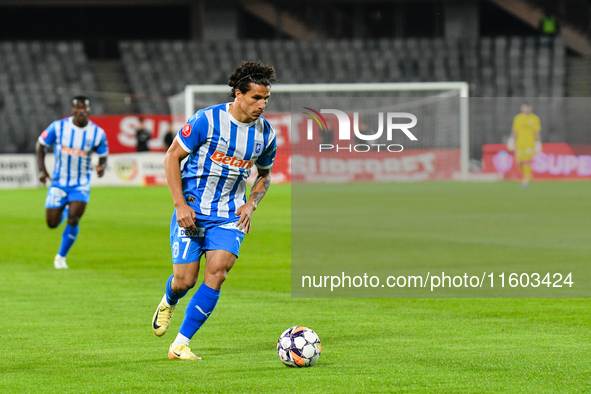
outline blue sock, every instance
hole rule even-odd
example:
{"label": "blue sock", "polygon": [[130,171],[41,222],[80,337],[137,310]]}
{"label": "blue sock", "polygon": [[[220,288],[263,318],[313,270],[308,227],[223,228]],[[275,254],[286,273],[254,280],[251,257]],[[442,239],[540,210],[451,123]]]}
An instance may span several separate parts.
{"label": "blue sock", "polygon": [[61,219],[58,225],[58,226],[61,225],[62,221],[63,223],[65,219],[66,221],[69,215],[69,205],[66,205],[63,211]]}
{"label": "blue sock", "polygon": [[177,304],[179,299],[180,299],[186,295],[188,291],[188,289],[183,292],[179,293],[176,293],[172,291],[171,287],[171,283],[174,276],[175,275],[171,275],[167,281],[166,292],[167,301],[169,305],[173,306]]}
{"label": "blue sock", "polygon": [[67,224],[63,232],[61,246],[59,251],[59,255],[65,258],[67,254],[71,247],[74,243],[76,239],[77,235],[79,231],[79,226],[72,226]]}
{"label": "blue sock", "polygon": [[188,303],[185,313],[185,317],[179,330],[179,333],[190,339],[191,339],[213,311],[219,298],[220,291],[212,289],[203,283]]}

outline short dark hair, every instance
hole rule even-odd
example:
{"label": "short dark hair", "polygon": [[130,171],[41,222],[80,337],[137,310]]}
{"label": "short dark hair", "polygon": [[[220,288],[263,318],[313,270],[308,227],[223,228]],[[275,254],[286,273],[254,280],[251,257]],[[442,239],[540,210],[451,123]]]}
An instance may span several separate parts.
{"label": "short dark hair", "polygon": [[245,61],[238,67],[234,71],[228,78],[228,85],[232,88],[231,97],[236,98],[236,90],[240,90],[243,94],[250,90],[250,83],[253,83],[265,86],[270,86],[272,82],[276,82],[275,75],[275,71],[273,66],[267,65],[259,60],[258,62],[250,61]]}
{"label": "short dark hair", "polygon": [[77,102],[83,102],[86,106],[90,106],[90,101],[86,96],[78,95],[80,96],[75,96],[72,100],[72,106],[76,106],[77,104]]}

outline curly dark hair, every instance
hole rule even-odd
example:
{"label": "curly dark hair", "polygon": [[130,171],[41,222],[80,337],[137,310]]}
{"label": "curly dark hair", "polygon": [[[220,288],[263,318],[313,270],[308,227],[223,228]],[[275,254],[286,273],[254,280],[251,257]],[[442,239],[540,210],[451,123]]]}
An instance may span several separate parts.
{"label": "curly dark hair", "polygon": [[236,98],[235,91],[239,90],[243,93],[250,91],[250,83],[253,83],[265,86],[269,86],[276,81],[275,76],[275,71],[273,66],[267,65],[259,60],[258,62],[250,61],[245,61],[238,67],[234,71],[228,78],[228,85],[232,88],[231,97]]}

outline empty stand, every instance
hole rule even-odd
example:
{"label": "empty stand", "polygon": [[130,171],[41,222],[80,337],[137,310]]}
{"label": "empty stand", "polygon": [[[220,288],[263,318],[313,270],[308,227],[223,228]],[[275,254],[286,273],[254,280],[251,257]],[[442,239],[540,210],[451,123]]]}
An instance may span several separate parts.
{"label": "empty stand", "polygon": [[[565,81],[565,46],[560,38],[540,37],[484,38],[478,40],[406,39],[300,41],[290,40],[259,40],[196,42],[181,41],[137,42],[121,42],[120,49],[124,65],[135,93],[140,95],[167,96],[177,93],[187,84],[226,84],[229,73],[244,60],[262,60],[276,67],[280,81],[287,83],[417,82],[436,81],[470,81],[472,96],[486,97],[537,96],[563,96]],[[143,103],[142,112],[167,112],[166,103],[156,101]]]}
{"label": "empty stand", "polygon": [[[303,41],[289,40],[195,41],[124,41],[119,44],[121,60],[132,90],[134,96],[140,113],[169,113],[167,97],[182,91],[187,84],[226,84],[228,75],[244,60],[262,60],[276,67],[279,82],[285,83],[423,82],[432,81],[469,81],[472,97],[564,97],[567,74],[565,45],[560,37],[487,37],[479,39],[391,39]],[[78,94],[88,94],[93,101],[93,114],[104,114],[104,106],[97,91],[96,81],[80,43],[76,42],[0,42],[0,153],[32,152],[37,136],[53,120],[70,114],[69,98]],[[480,142],[501,141],[507,133],[506,127],[493,126],[495,119],[515,110],[513,101],[505,108],[488,108],[484,100],[471,106],[471,112],[489,120],[472,128],[475,156]],[[544,101],[540,101],[537,112],[548,112],[555,108],[544,108]],[[551,139],[558,140],[563,132],[554,128]]]}
{"label": "empty stand", "polygon": [[0,153],[20,153],[33,151],[37,137],[53,120],[69,115],[71,107],[70,98],[83,94],[91,97],[93,113],[103,113],[102,102],[90,94],[96,90],[94,78],[88,66],[88,62],[80,42],[44,42],[38,41],[26,42],[0,42]]}

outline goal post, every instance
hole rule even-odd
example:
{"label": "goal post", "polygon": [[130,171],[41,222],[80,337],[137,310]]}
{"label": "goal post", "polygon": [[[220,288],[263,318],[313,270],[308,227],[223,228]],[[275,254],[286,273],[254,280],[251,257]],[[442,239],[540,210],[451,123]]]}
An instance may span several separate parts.
{"label": "goal post", "polygon": [[[272,98],[268,110],[272,112],[291,112],[290,100],[293,95],[300,97],[309,95],[316,97],[324,96],[337,97],[349,95],[356,96],[391,97],[397,101],[393,108],[403,108],[411,112],[420,106],[431,109],[423,110],[434,118],[430,121],[434,124],[445,119],[447,123],[452,123],[448,126],[450,139],[456,140],[460,152],[459,161],[459,179],[465,181],[469,179],[469,91],[469,84],[465,82],[414,82],[408,83],[301,84],[277,84],[272,87]],[[170,98],[169,103],[174,122],[179,124],[183,123],[199,109],[222,102],[230,101],[230,88],[226,85],[186,85],[184,91]],[[457,97],[457,102],[450,106],[437,106],[436,102],[438,97],[452,98]],[[447,136],[434,136],[433,138],[440,141]],[[438,115],[431,115],[434,111]],[[448,113],[444,112],[449,107]],[[405,101],[409,103],[404,106]]]}

